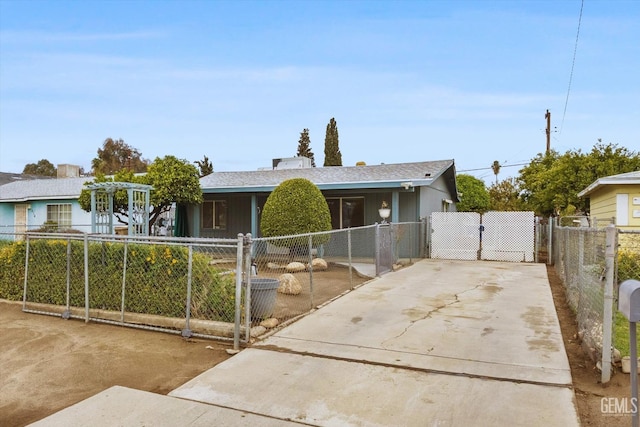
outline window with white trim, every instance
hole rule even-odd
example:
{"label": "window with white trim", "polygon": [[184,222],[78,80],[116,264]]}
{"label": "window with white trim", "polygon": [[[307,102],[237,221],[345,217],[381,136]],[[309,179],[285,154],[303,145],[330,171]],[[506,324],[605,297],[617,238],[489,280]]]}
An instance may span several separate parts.
{"label": "window with white trim", "polygon": [[203,229],[227,230],[227,200],[208,200],[203,202],[202,207],[202,219]]}
{"label": "window with white trim", "polygon": [[71,228],[72,224],[71,208],[72,204],[47,204],[47,218],[46,220],[48,224],[55,225],[58,229],[62,229]]}
{"label": "window with white trim", "polygon": [[340,229],[354,227],[359,227],[364,225],[364,197],[336,197],[334,198],[327,198],[327,202],[330,211],[332,224],[332,229]]}

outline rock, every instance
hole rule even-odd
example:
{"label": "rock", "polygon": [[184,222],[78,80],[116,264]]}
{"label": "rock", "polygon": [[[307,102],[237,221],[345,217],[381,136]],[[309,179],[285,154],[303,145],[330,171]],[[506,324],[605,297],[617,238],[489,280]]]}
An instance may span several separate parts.
{"label": "rock", "polygon": [[294,272],[298,272],[305,271],[306,269],[305,265],[303,263],[299,262],[290,262],[286,267],[286,271],[290,273]]}
{"label": "rock", "polygon": [[615,363],[619,363],[621,360],[621,353],[619,349],[613,348],[612,355],[612,361]]}
{"label": "rock", "polygon": [[314,258],[312,261],[311,265],[313,270],[316,271],[323,271],[328,269],[328,265],[326,261],[324,259],[320,258]]}
{"label": "rock", "polygon": [[270,329],[276,327],[279,323],[278,319],[274,318],[270,318],[263,320],[260,324],[260,326],[262,326],[268,329]]}
{"label": "rock", "polygon": [[277,270],[284,269],[284,267],[278,264],[272,262],[268,262],[270,263],[267,263],[267,268],[273,270]]}
{"label": "rock", "polygon": [[280,284],[278,290],[278,292],[285,294],[296,295],[300,294],[302,290],[302,286],[299,281],[294,275],[289,273],[284,274],[280,275],[279,280]]}

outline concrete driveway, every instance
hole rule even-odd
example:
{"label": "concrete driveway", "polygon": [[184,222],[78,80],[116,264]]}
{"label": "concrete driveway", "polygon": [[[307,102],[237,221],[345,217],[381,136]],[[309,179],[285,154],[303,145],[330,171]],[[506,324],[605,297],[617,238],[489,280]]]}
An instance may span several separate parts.
{"label": "concrete driveway", "polygon": [[[217,425],[241,425],[250,418],[250,425],[270,425],[297,424],[327,426],[470,426],[578,426],[579,422],[571,382],[571,376],[544,264],[465,261],[423,260],[409,267],[374,280],[311,314],[172,391],[163,404],[146,404],[142,395],[138,398],[132,421],[154,424],[153,412],[175,406],[172,415],[185,410],[179,405],[199,405],[205,419],[214,412]],[[109,414],[122,390],[106,390],[112,395],[101,398],[99,394],[90,404],[68,408],[68,412],[101,414],[109,426]],[[72,416],[59,419],[61,425],[74,425]],[[185,412],[185,425],[206,425],[186,421],[195,414]]]}

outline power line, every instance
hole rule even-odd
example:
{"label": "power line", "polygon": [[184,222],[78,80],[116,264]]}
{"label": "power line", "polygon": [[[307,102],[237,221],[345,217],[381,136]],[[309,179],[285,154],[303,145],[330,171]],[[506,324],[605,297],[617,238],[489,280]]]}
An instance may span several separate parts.
{"label": "power line", "polygon": [[578,23],[578,25],[575,44],[571,69],[568,87],[566,98],[565,102],[563,115],[560,128],[560,135],[562,131],[565,119],[566,113],[569,97],[571,86],[574,69],[578,43],[580,31],[581,24],[581,20],[583,12],[584,0],[582,0],[581,5]]}
{"label": "power line", "polygon": [[[457,173],[463,172],[467,172],[485,170],[490,170],[493,168],[491,167],[486,167],[484,168],[480,168],[461,170],[457,170]],[[527,165],[530,163],[520,163],[518,164],[504,165],[500,165],[501,168],[505,167],[513,167]]]}

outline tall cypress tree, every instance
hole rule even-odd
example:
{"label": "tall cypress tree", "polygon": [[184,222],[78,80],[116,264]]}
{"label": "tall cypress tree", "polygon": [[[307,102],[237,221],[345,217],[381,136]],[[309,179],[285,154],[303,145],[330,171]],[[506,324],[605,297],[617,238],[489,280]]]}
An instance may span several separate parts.
{"label": "tall cypress tree", "polygon": [[342,158],[341,153],[339,149],[339,143],[338,132],[336,122],[334,118],[331,118],[328,124],[326,129],[325,144],[325,148],[324,152],[325,156],[324,162],[324,166],[342,166]]}
{"label": "tall cypress tree", "polygon": [[300,134],[300,138],[298,142],[297,156],[308,157],[311,161],[312,167],[316,167],[313,151],[312,153],[310,146],[309,129],[305,128]]}

